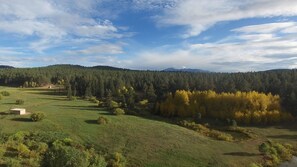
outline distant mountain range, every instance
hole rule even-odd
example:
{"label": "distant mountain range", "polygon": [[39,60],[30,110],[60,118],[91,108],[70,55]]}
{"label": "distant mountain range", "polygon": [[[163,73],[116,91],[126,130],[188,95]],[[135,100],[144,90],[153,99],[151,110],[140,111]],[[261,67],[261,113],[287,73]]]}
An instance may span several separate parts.
{"label": "distant mountain range", "polygon": [[200,73],[206,73],[210,72],[210,71],[199,69],[184,68],[180,69],[172,68],[168,68],[161,71],[168,72],[185,72]]}
{"label": "distant mountain range", "polygon": [[[36,67],[39,68],[57,68],[61,69],[65,68],[82,69],[89,69],[108,70],[116,70],[121,71],[119,70],[132,71],[150,71],[148,70],[135,70],[122,68],[110,66],[101,65],[88,67],[80,65],[66,64],[54,64],[56,65],[51,65],[44,67]],[[204,70],[200,69],[184,68],[179,69],[177,68],[167,68],[163,70],[159,70],[162,72],[181,72],[200,73],[210,73],[211,71]],[[286,71],[293,70],[291,69],[269,69],[271,70],[257,71],[260,72],[273,72],[282,71]],[[10,69],[14,68],[18,69],[19,68],[7,65],[0,65],[0,69]],[[155,71],[157,70],[153,70],[151,71]],[[296,70],[296,69],[292,69],[294,70]],[[33,68],[35,68],[34,66]]]}
{"label": "distant mountain range", "polygon": [[92,69],[107,70],[128,70],[130,69],[117,68],[119,67],[105,66],[101,65],[88,67],[79,65],[65,64],[57,64],[53,65],[47,66],[47,68],[81,68]]}
{"label": "distant mountain range", "polygon": [[6,65],[0,65],[0,69],[15,68],[14,67]]}

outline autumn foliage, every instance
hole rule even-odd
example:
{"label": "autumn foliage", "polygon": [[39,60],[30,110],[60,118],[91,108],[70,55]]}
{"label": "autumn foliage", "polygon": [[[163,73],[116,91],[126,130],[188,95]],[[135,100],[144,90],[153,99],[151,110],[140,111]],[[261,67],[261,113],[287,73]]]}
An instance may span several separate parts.
{"label": "autumn foliage", "polygon": [[280,102],[280,97],[276,95],[254,92],[256,91],[247,92],[225,93],[217,93],[213,91],[191,91],[179,90],[172,94],[168,94],[165,100],[161,103],[157,103],[156,107],[159,113],[164,116],[169,117],[195,117],[199,113],[204,117],[209,117],[223,119],[235,119],[238,123],[251,124],[266,124],[275,123],[283,121],[292,120],[291,114],[281,111]]}

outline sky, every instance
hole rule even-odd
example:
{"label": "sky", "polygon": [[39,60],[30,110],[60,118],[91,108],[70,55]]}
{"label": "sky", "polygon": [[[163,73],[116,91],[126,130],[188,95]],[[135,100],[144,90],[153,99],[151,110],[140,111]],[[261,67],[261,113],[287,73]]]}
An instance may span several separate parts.
{"label": "sky", "polygon": [[235,72],[258,71],[283,68],[288,69],[297,68],[297,0],[0,0],[0,64],[18,67],[36,67],[57,64],[76,64],[86,66],[106,65],[124,68],[147,70],[159,70],[171,67],[178,68],[195,68],[218,72]]}

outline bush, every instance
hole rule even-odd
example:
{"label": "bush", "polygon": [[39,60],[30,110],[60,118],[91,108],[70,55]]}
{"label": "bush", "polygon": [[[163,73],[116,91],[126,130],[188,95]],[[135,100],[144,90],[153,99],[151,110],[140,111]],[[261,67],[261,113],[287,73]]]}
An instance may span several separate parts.
{"label": "bush", "polygon": [[20,99],[17,99],[16,102],[17,105],[23,105],[24,104],[24,100]]}
{"label": "bush", "polygon": [[20,143],[17,148],[19,156],[24,157],[29,157],[30,155],[30,149],[25,145],[21,143]]}
{"label": "bush", "polygon": [[119,104],[115,101],[111,101],[108,107],[111,109],[118,108],[119,106]]}
{"label": "bush", "polygon": [[110,167],[125,167],[126,165],[126,160],[124,156],[120,153],[117,152],[113,154],[109,157],[108,164],[107,166]]}
{"label": "bush", "polygon": [[263,165],[266,166],[277,166],[283,161],[289,161],[292,159],[293,153],[293,147],[291,147],[291,145],[286,144],[282,144],[270,141],[266,141],[268,142],[263,143],[259,146],[259,150],[264,156],[264,161]]}
{"label": "bush", "polygon": [[97,123],[100,124],[107,124],[108,123],[108,119],[107,118],[103,116],[99,116],[98,120],[97,118]]}
{"label": "bush", "polygon": [[97,97],[91,97],[90,96],[89,101],[97,104],[100,102],[95,98]]}
{"label": "bush", "polygon": [[143,100],[138,103],[142,106],[146,106],[148,104],[148,100],[146,99]]}
{"label": "bush", "polygon": [[7,91],[3,91],[2,90],[1,95],[6,96],[10,96],[10,93]]}
{"label": "bush", "polygon": [[22,166],[19,160],[18,159],[14,159],[10,158],[6,160],[5,163],[5,167],[22,167]]}
{"label": "bush", "polygon": [[76,167],[80,167],[89,166],[88,160],[87,159],[87,155],[82,151],[69,146],[67,146],[60,144],[54,143],[53,147],[46,153],[43,160],[44,166],[53,167]]}
{"label": "bush", "polygon": [[115,108],[113,112],[114,115],[124,115],[125,113],[125,111],[123,109],[119,108]]}
{"label": "bush", "polygon": [[68,98],[70,101],[76,101],[77,99],[77,97],[73,96],[72,96]]}
{"label": "bush", "polygon": [[233,127],[237,127],[237,122],[234,120],[232,120],[232,125]]}
{"label": "bush", "polygon": [[43,113],[35,113],[31,114],[31,120],[35,122],[37,122],[43,120],[45,116]]}
{"label": "bush", "polygon": [[256,163],[253,163],[248,166],[250,167],[264,167],[260,164]]}
{"label": "bush", "polygon": [[196,124],[195,122],[191,122],[184,120],[182,122],[181,120],[178,124],[182,126],[193,130],[205,136],[211,137],[216,139],[219,140],[229,141],[233,141],[233,136],[229,134],[222,132],[216,130],[210,129],[209,128],[205,126],[200,124]]}
{"label": "bush", "polygon": [[86,149],[81,145],[72,141],[71,139],[65,139],[63,140],[58,140],[53,143],[52,146],[45,154],[42,163],[44,164],[41,166],[50,167],[102,167],[106,167],[107,163],[106,163],[104,158],[96,153],[93,149],[88,150]]}

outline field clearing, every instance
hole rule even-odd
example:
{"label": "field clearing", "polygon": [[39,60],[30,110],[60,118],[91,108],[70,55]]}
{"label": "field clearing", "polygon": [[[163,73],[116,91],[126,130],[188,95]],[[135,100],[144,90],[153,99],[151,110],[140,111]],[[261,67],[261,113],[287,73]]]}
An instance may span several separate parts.
{"label": "field clearing", "polygon": [[[0,91],[7,90],[11,95],[0,100],[0,112],[7,112],[10,108],[17,107],[26,108],[29,113],[40,112],[45,113],[46,117],[42,122],[31,122],[29,115],[21,116],[0,114],[0,129],[6,133],[12,133],[23,130],[28,131],[56,131],[68,134],[70,137],[86,144],[92,144],[96,149],[111,153],[116,152],[121,152],[128,160],[128,166],[146,166],[153,167],[174,166],[178,167],[207,166],[248,166],[251,162],[255,162],[259,161],[261,157],[258,151],[258,145],[268,138],[282,142],[288,142],[293,144],[297,144],[297,126],[281,127],[283,126],[255,128],[257,127],[248,127],[259,136],[258,138],[239,142],[232,142],[218,141],[201,135],[191,130],[175,125],[164,122],[161,119],[157,120],[128,115],[120,116],[111,115],[106,111],[97,107],[96,104],[84,100],[68,101],[65,96],[57,95],[56,90],[42,89],[26,89],[18,88],[0,87]],[[104,115],[109,119],[110,123],[105,125],[99,125],[95,122],[99,115]],[[22,99],[25,101],[24,105],[15,105],[16,99]]]}

